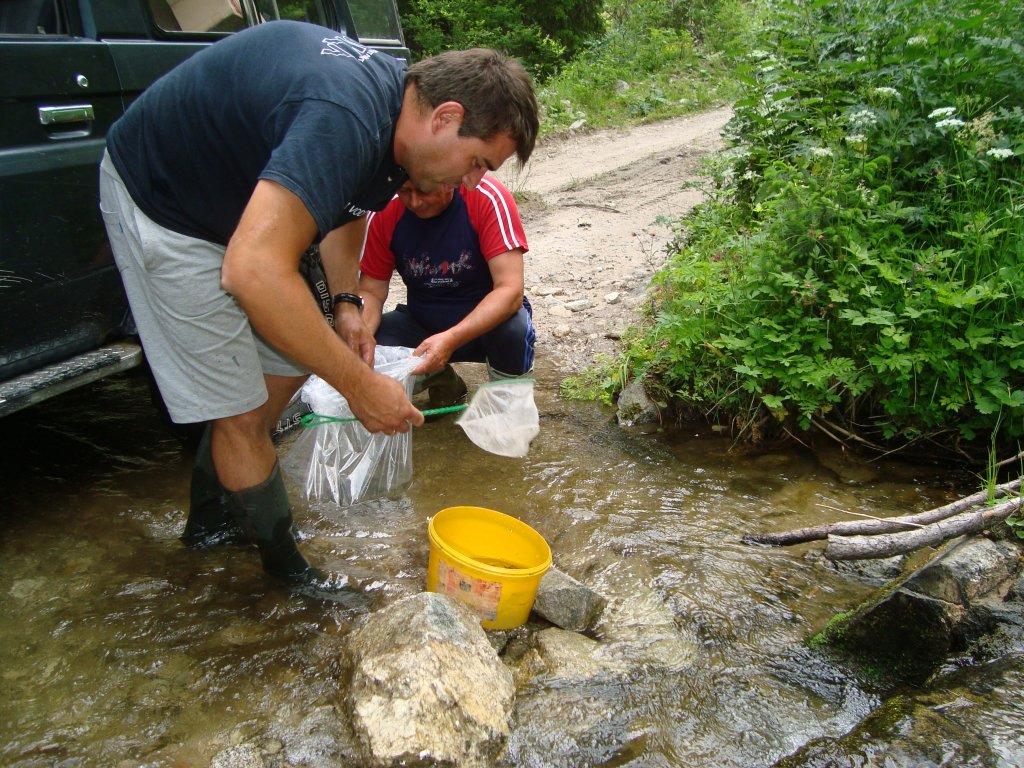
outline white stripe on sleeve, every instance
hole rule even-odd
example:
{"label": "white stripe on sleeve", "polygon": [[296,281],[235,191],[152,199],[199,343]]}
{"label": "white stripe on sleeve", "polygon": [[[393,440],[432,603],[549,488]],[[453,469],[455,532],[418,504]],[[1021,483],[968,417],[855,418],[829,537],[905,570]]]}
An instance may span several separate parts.
{"label": "white stripe on sleeve", "polygon": [[494,209],[505,246],[509,251],[522,248],[515,234],[512,222],[512,217],[506,201],[492,181],[485,176],[476,188],[489,199]]}

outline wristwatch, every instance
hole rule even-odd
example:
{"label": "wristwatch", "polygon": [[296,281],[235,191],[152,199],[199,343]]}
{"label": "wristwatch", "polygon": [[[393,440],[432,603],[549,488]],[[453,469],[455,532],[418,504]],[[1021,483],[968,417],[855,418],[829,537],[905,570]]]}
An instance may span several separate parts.
{"label": "wristwatch", "polygon": [[345,292],[334,294],[332,301],[332,306],[336,306],[339,303],[345,302],[353,304],[358,307],[360,313],[363,309],[364,305],[364,301],[362,296],[356,294]]}

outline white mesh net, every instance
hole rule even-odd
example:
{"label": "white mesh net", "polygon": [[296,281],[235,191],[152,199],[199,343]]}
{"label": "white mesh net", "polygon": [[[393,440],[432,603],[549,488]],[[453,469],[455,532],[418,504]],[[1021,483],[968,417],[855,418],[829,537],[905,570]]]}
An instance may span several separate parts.
{"label": "white mesh net", "polygon": [[473,443],[485,451],[507,457],[526,457],[531,442],[539,432],[539,415],[534,399],[534,383],[532,379],[511,379],[484,384],[475,392],[467,408],[456,421]]}

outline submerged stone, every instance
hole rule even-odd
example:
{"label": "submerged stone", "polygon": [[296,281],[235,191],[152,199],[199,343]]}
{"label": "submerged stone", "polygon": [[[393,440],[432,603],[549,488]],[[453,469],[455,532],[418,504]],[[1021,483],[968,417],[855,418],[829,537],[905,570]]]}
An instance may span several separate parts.
{"label": "submerged stone", "polygon": [[775,763],[773,768],[828,768],[832,766],[861,766],[865,768],[887,768],[891,766],[957,766],[961,768],[981,768],[996,764],[995,758],[986,742],[977,735],[939,712],[905,696],[895,696],[872,713],[851,732],[840,738],[826,738],[814,740],[792,755]]}
{"label": "submerged stone", "polygon": [[480,625],[479,617],[463,604],[440,594],[425,592],[398,601],[370,617],[364,626],[350,635],[344,648],[352,669],[351,680],[346,687],[346,705],[351,714],[353,729],[366,752],[369,766],[417,766],[450,765],[472,768],[490,768],[503,748],[509,733],[508,719],[515,699],[511,672],[502,664]]}

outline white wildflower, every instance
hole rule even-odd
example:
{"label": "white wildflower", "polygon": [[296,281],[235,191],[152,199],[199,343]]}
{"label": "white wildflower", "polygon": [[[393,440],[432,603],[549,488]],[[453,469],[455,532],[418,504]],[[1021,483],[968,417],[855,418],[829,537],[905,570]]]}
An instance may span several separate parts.
{"label": "white wildflower", "polygon": [[986,155],[1000,160],[1008,158],[1014,155],[1014,151],[1008,148],[994,147],[987,150]]}
{"label": "white wildflower", "polygon": [[809,151],[812,156],[824,158],[829,157],[833,157],[833,152],[831,149],[824,147],[811,147]]}
{"label": "white wildflower", "polygon": [[863,144],[867,142],[866,136],[862,134],[850,134],[845,137],[846,142],[849,144]]}
{"label": "white wildflower", "polygon": [[876,95],[888,98],[901,98],[897,89],[890,87],[876,87],[873,91]]}
{"label": "white wildflower", "polygon": [[759,178],[759,174],[752,170],[747,170],[742,174],[741,178],[745,180],[755,180]]}
{"label": "white wildflower", "polygon": [[907,45],[913,46],[922,45],[926,45],[928,41],[927,37],[918,35],[910,37],[907,41]]}
{"label": "white wildflower", "polygon": [[878,121],[876,114],[872,111],[867,109],[863,109],[849,115],[848,120],[851,126],[856,129],[863,129],[873,127]]}
{"label": "white wildflower", "polygon": [[948,128],[959,128],[965,125],[965,121],[955,118],[948,118],[936,122],[935,127],[941,130],[944,130]]}
{"label": "white wildflower", "polygon": [[762,60],[768,58],[771,54],[767,51],[759,49],[755,49],[748,54],[748,58],[752,60],[757,61]]}
{"label": "white wildflower", "polygon": [[1015,41],[1011,38],[993,38],[982,36],[975,36],[973,39],[980,44],[995,48],[1011,51],[1017,53],[1023,50],[1020,44]]}
{"label": "white wildflower", "polygon": [[928,118],[930,119],[950,117],[956,113],[956,107],[945,107],[941,108],[938,108],[929,113]]}
{"label": "white wildflower", "polygon": [[869,190],[863,181],[858,183],[857,189],[863,202],[870,206],[874,206],[878,200],[877,194],[873,191]]}

